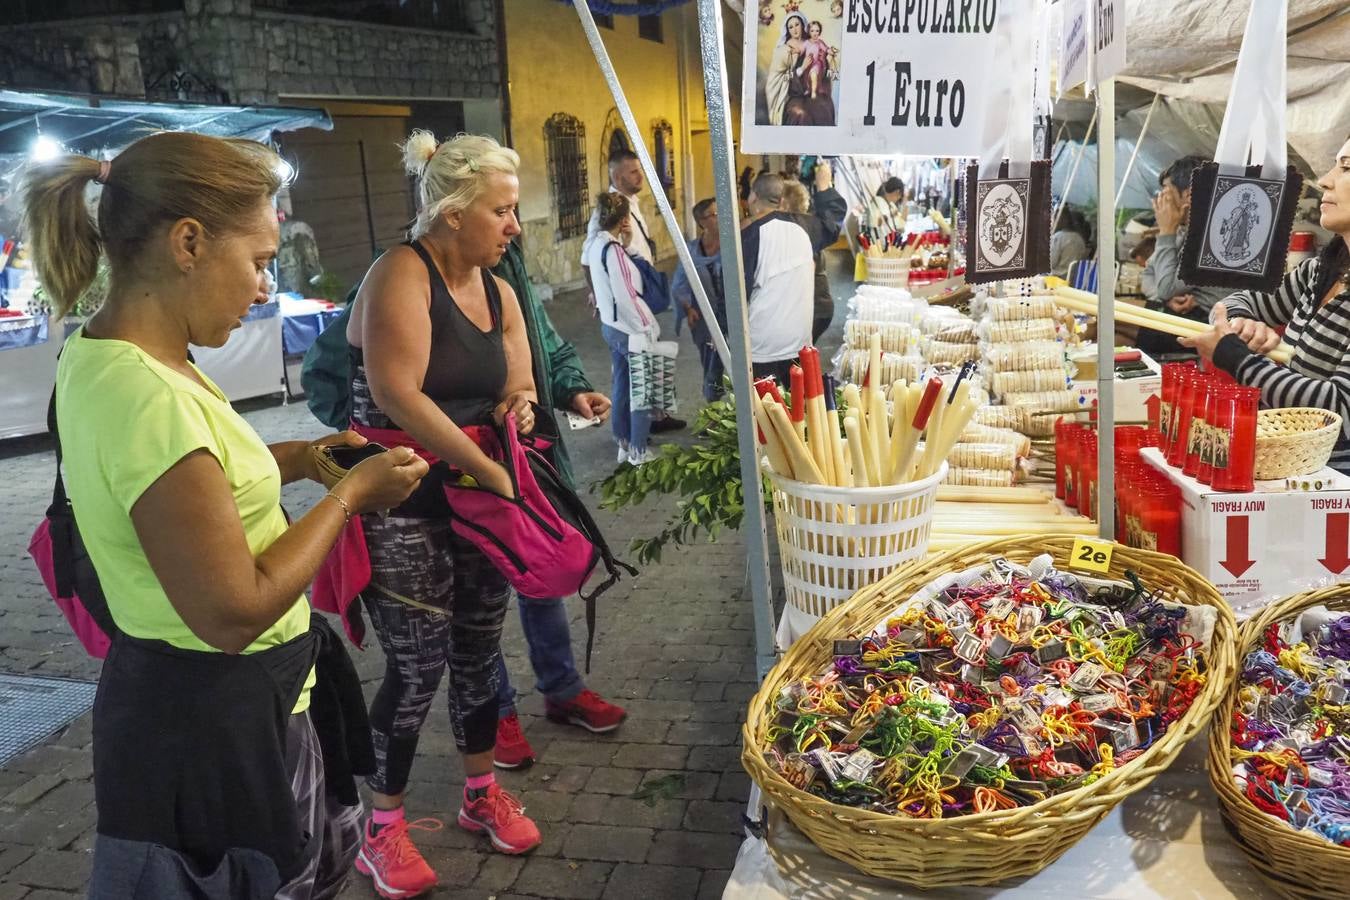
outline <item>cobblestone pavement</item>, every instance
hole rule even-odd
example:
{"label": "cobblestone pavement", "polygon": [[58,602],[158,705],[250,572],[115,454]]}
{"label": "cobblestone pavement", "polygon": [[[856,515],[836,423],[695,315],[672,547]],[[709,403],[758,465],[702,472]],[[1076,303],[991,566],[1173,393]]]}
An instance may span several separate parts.
{"label": "cobblestone pavement", "polygon": [[[423,737],[408,800],[410,815],[443,818],[448,826],[418,841],[443,883],[437,895],[461,898],[720,898],[735,854],[749,784],[738,763],[740,721],[756,681],[749,602],[743,599],[744,557],[740,536],[728,533],[717,542],[683,549],[607,593],[601,600],[595,660],[589,686],[627,707],[630,717],[615,734],[600,737],[547,721],[533,683],[516,613],[509,613],[504,648],[518,690],[522,720],[540,761],[529,770],[501,774],[502,784],[519,794],[544,833],[543,845],[523,859],[491,853],[485,841],[454,827],[461,775],[443,700],[437,702]],[[0,900],[49,900],[79,895],[89,873],[94,820],[90,717],[85,716],[33,751],[0,770]],[[0,444],[0,671],[94,680],[99,667],[84,655],[44,591],[25,552],[28,536],[48,504],[55,460],[45,437]],[[573,295],[560,298],[549,307],[558,329],[578,344],[590,376],[602,390],[608,386],[608,355],[583,300]],[[256,402],[242,404],[246,417],[267,441],[311,437],[321,430],[302,403]],[[614,465],[608,428],[568,434],[582,485],[595,481]],[[618,548],[631,536],[655,533],[670,505],[654,503],[616,515],[600,512],[597,519]],[[689,420],[699,404],[697,358],[683,336],[679,388]],[[370,694],[384,666],[377,644],[355,656]],[[288,486],[283,499],[290,509],[303,509],[320,495],[316,485]],[[580,657],[585,631],[581,603],[572,601],[573,633]],[[344,898],[374,897],[368,881],[356,877],[343,893]],[[661,790],[641,790],[658,778]]]}

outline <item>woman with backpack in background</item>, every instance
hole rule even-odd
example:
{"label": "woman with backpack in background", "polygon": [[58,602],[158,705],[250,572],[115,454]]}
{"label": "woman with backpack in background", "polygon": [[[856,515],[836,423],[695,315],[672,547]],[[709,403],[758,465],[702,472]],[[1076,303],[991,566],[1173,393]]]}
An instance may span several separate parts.
{"label": "woman with backpack in background", "polygon": [[583,263],[591,271],[597,310],[604,338],[612,351],[612,428],[618,447],[618,462],[638,466],[654,458],[648,448],[652,420],[651,385],[635,385],[629,374],[636,363],[640,365],[643,354],[652,354],[660,337],[660,325],[644,299],[641,276],[625,250],[634,231],[628,197],[608,191],[597,196],[597,210],[601,230],[588,245]]}
{"label": "woman with backpack in background", "polygon": [[[111,287],[105,304],[65,343],[58,367],[55,404],[60,433],[80,438],[64,445],[64,479],[81,537],[97,572],[115,628],[94,707],[94,778],[98,815],[90,898],[329,898],[340,892],[358,848],[360,806],[351,777],[366,723],[343,718],[343,708],[362,710],[360,684],[340,642],[310,609],[304,592],[351,515],[383,510],[407,498],[428,467],[407,449],[381,454],[358,464],[309,512],[289,526],[280,505],[281,484],[319,476],[316,456],[327,445],[365,443],[354,435],[268,446],[232,408],[218,388],[189,361],[188,344],[220,348],[256,302],[267,302],[263,276],[277,252],[279,228],[272,198],[283,184],[281,159],[261,144],[179,132],[143,137],[109,162],[73,155],[34,165],[26,177],[25,227],[39,277],[63,317],[92,282],[101,254],[108,257]],[[101,183],[96,225],[88,213],[84,190]],[[325,760],[343,761],[346,770],[325,769]]]}
{"label": "woman with backpack in background", "polygon": [[500,638],[511,590],[505,577],[481,550],[452,530],[444,479],[461,476],[507,498],[516,496],[508,471],[478,446],[473,433],[512,413],[521,434],[534,428],[536,396],[528,338],[517,299],[510,286],[490,273],[520,230],[516,217],[518,155],[487,137],[463,135],[439,144],[428,132],[418,131],[404,145],[405,166],[418,182],[420,204],[409,242],[389,250],[372,266],[361,285],[347,329],[352,361],[352,427],[441,460],[418,492],[386,518],[366,517],[362,521],[371,564],[370,586],[362,596],[386,657],[386,673],[370,711],[377,767],[369,783],[375,806],[355,865],[384,897],[412,897],[431,889],[438,879],[411,841],[403,804],[420,730],[448,667],[450,720],[467,777],[457,823],[469,831],[487,833],[496,849],[514,855],[539,845],[540,833],[516,799],[494,783],[493,753],[498,724]]}

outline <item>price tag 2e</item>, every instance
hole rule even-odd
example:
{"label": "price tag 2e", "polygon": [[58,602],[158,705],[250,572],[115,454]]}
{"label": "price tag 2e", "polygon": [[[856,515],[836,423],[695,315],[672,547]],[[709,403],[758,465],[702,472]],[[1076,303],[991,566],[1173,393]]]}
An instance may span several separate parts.
{"label": "price tag 2e", "polygon": [[1070,567],[1077,569],[1091,571],[1104,574],[1109,571],[1114,545],[1110,542],[1086,539],[1076,539],[1071,552]]}

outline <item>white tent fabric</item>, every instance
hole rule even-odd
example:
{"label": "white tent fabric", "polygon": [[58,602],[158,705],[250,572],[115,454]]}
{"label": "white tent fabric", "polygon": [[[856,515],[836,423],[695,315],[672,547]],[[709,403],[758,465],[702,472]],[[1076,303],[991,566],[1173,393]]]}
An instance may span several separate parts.
{"label": "white tent fabric", "polygon": [[[1160,97],[1147,128],[1120,200],[1121,208],[1149,209],[1150,197],[1158,190],[1158,176],[1172,161],[1186,155],[1212,156],[1222,118],[1222,107]],[[1096,172],[1097,152],[1094,135],[1087,147],[1076,177],[1070,186],[1069,179],[1076,156],[1083,148],[1078,141],[1061,141],[1053,151],[1053,192],[1056,197],[1064,196],[1067,187],[1067,202],[1080,207],[1095,204],[1097,196]],[[1127,113],[1117,120],[1116,143],[1116,183],[1121,183],[1148,116],[1149,108],[1147,104]]]}
{"label": "white tent fabric", "polygon": [[[1217,105],[1220,112],[1226,103],[1246,21],[1249,2],[1215,2],[1211,0],[1128,0],[1128,65],[1121,79],[1171,98]],[[1290,0],[1288,19],[1288,72],[1286,124],[1290,146],[1318,175],[1328,167],[1333,155],[1350,135],[1350,4],[1343,0]]]}

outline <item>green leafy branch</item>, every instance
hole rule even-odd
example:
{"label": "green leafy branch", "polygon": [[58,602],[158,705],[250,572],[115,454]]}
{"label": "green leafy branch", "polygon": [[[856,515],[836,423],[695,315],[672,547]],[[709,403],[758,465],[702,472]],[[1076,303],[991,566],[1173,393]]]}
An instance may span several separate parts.
{"label": "green leafy branch", "polygon": [[[691,446],[669,445],[661,446],[658,458],[639,467],[624,464],[600,484],[602,508],[613,511],[641,504],[651,495],[677,495],[676,510],[656,536],[632,539],[630,546],[640,565],[660,561],[663,549],[669,544],[680,546],[692,543],[702,533],[712,543],[723,529],[739,530],[744,512],[744,496],[741,476],[734,399],[729,395],[708,405],[699,414],[694,431],[697,440]],[[767,485],[762,485],[764,500],[768,500]]]}

